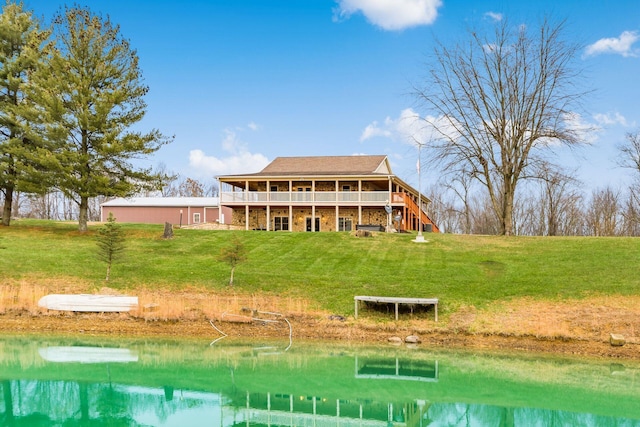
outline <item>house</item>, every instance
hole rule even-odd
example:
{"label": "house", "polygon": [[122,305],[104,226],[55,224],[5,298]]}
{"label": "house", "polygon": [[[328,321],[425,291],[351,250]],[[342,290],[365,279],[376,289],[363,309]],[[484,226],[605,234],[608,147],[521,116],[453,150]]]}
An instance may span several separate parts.
{"label": "house", "polygon": [[101,221],[106,221],[110,211],[120,223],[155,223],[162,224],[166,222],[177,225],[191,225],[217,221],[224,222],[224,215],[231,217],[231,209],[220,210],[218,197],[133,197],[131,198],[117,198],[101,204]]}
{"label": "house", "polygon": [[438,232],[438,228],[425,212],[430,200],[392,173],[387,156],[382,155],[359,156],[285,157],[278,157],[260,172],[251,174],[219,176],[221,209],[232,208],[231,224],[250,230],[325,231],[348,231],[361,228],[380,230],[391,229],[406,231],[417,231],[422,223],[424,230]]}

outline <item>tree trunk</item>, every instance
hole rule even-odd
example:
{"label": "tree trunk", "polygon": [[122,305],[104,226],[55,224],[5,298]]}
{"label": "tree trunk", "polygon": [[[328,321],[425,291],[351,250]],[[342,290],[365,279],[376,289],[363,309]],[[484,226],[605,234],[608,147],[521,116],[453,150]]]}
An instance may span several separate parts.
{"label": "tree trunk", "polygon": [[88,217],[88,197],[84,196],[81,196],[81,200],[79,208],[78,230],[81,232],[86,232],[88,229],[87,225]]}
{"label": "tree trunk", "polygon": [[229,286],[233,286],[234,274],[235,267],[232,267],[231,272]]}
{"label": "tree trunk", "polygon": [[5,195],[3,212],[2,219],[2,226],[9,226],[11,218],[12,213],[13,195],[14,190],[13,186],[9,186],[5,188]]}
{"label": "tree trunk", "polygon": [[111,264],[109,263],[108,262],[107,269],[106,277],[105,281],[107,281],[107,283],[110,279]]}
{"label": "tree trunk", "polygon": [[501,221],[502,230],[504,236],[513,236],[513,209],[515,188],[515,184],[505,190],[503,196],[504,197],[503,204],[503,209]]}

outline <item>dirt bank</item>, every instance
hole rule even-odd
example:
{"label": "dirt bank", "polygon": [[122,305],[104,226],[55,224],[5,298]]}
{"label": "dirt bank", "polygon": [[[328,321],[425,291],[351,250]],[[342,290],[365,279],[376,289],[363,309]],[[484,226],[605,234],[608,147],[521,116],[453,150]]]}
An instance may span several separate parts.
{"label": "dirt bank", "polygon": [[[572,336],[538,336],[510,331],[501,332],[473,331],[460,322],[469,321],[470,313],[458,314],[462,321],[455,316],[445,325],[436,325],[434,321],[420,320],[373,322],[365,320],[343,319],[337,316],[293,315],[286,318],[291,325],[291,335],[294,341],[314,339],[387,344],[390,337],[420,336],[422,347],[437,346],[441,348],[461,348],[534,352],[613,358],[640,359],[640,346],[635,338],[627,335],[625,346],[611,346],[608,338],[576,334]],[[288,324],[284,320],[270,322],[274,318],[250,321],[241,317],[234,319],[209,319],[204,317],[172,320],[146,319],[126,314],[86,314],[53,312],[35,315],[24,311],[8,311],[0,316],[0,329],[6,333],[50,333],[68,335],[99,336],[178,337],[200,337],[212,340],[226,334],[232,337],[256,338],[261,337],[287,337],[290,332]]]}
{"label": "dirt bank", "polygon": [[[54,311],[39,307],[38,302],[42,296],[52,293],[78,294],[83,293],[118,294],[108,287],[92,291],[85,286],[49,280],[46,286],[27,281],[0,284],[0,333],[46,333],[70,335],[96,335],[162,337],[198,337],[215,339],[225,334],[231,337],[288,337],[290,333],[294,340],[335,340],[387,344],[390,337],[418,336],[425,347],[492,349],[632,359],[640,359],[640,296],[594,296],[570,300],[538,300],[523,298],[500,301],[479,309],[471,306],[453,307],[445,302],[436,323],[432,311],[401,314],[399,321],[392,320],[394,315],[365,307],[357,320],[351,316],[325,312],[310,300],[271,295],[243,294],[235,290],[224,293],[203,289],[185,290],[135,289],[140,302],[137,309],[125,314],[90,314]],[[625,342],[624,346],[611,346],[610,334],[623,335]]]}

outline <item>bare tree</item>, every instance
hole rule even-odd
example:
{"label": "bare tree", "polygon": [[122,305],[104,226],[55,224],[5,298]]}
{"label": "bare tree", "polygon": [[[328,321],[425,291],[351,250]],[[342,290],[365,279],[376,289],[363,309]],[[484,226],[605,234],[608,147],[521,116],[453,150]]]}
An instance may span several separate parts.
{"label": "bare tree", "polygon": [[540,204],[542,211],[541,217],[544,219],[544,228],[541,235],[555,236],[565,234],[562,230],[566,219],[567,214],[572,212],[571,207],[575,204],[576,200],[581,198],[576,186],[579,182],[576,178],[560,171],[548,164],[542,164],[536,174],[539,178],[541,183],[541,197]]}
{"label": "bare tree", "polygon": [[635,183],[629,187],[628,197],[622,202],[621,211],[622,219],[621,230],[621,234],[628,236],[640,236],[640,183]]}
{"label": "bare tree", "polygon": [[618,146],[621,156],[618,163],[623,167],[629,168],[634,170],[640,174],[640,131],[636,131],[634,132],[630,132],[626,134],[626,141]]}
{"label": "bare tree", "polygon": [[182,197],[203,197],[205,192],[203,185],[198,180],[187,177],[186,179],[182,181],[178,187],[178,195]]}
{"label": "bare tree", "polygon": [[233,286],[234,282],[234,275],[236,267],[247,259],[247,251],[243,243],[237,236],[233,236],[228,246],[222,247],[218,255],[217,260],[228,264],[231,268],[229,286]]}
{"label": "bare tree", "polygon": [[513,210],[517,186],[521,179],[530,178],[529,172],[550,153],[554,145],[577,145],[580,141],[580,132],[574,125],[576,108],[584,94],[575,85],[579,72],[572,67],[580,46],[563,40],[564,23],[554,24],[546,19],[535,31],[523,25],[512,27],[506,19],[496,25],[495,32],[486,36],[471,31],[469,43],[455,45],[450,48],[440,44],[435,50],[434,64],[430,69],[430,76],[422,87],[416,89],[417,98],[436,116],[426,116],[426,126],[434,129],[440,138],[433,146],[436,157],[448,171],[469,171],[487,190],[491,207],[499,221],[499,234],[513,235]]}
{"label": "bare tree", "polygon": [[490,200],[488,196],[484,195],[484,197],[477,197],[473,198],[470,204],[471,208],[472,225],[471,234],[480,234],[491,235],[498,234],[500,229],[500,224],[497,217],[493,214]]}
{"label": "bare tree", "polygon": [[472,210],[471,206],[472,200],[472,178],[469,173],[459,172],[461,173],[454,174],[448,182],[444,184],[444,188],[450,190],[461,203],[461,207],[457,211],[458,216],[462,233],[467,234],[471,233],[472,225]]}
{"label": "bare tree", "polygon": [[619,192],[609,187],[593,191],[591,201],[585,212],[586,220],[589,233],[594,236],[613,236],[618,235],[618,231],[620,215]]}

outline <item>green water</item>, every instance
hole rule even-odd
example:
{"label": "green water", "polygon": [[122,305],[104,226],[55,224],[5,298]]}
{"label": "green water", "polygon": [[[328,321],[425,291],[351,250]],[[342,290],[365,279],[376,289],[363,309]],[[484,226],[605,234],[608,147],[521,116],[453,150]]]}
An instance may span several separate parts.
{"label": "green water", "polygon": [[368,347],[335,343],[303,343],[273,342],[269,343],[223,340],[213,343],[206,341],[167,341],[115,340],[91,338],[0,337],[0,426],[177,426],[256,427],[261,426],[343,427],[511,426],[640,426],[640,361],[588,361],[577,359],[544,357],[539,355],[526,357],[495,353],[449,352],[423,347]]}

